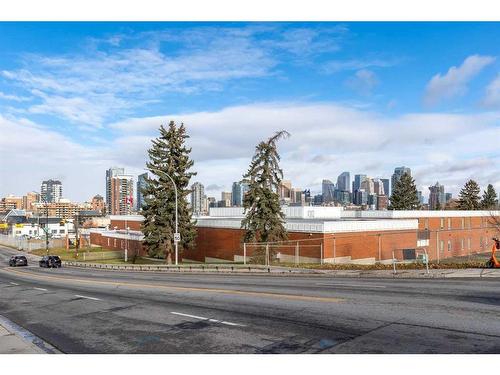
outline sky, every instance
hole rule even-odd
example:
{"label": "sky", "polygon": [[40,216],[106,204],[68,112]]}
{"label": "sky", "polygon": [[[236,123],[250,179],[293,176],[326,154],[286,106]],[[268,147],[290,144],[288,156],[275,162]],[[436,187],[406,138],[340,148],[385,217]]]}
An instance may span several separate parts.
{"label": "sky", "polygon": [[483,189],[490,183],[500,190],[500,23],[371,23],[367,22],[285,23],[78,22],[74,23],[0,22],[0,197],[9,194],[19,195],[38,190],[43,179],[61,179],[64,197],[81,202],[105,191],[105,170],[113,166],[125,167],[127,173],[137,175],[144,172],[148,149],[160,126],[172,120],[186,125],[196,174],[193,180],[204,184],[206,194],[220,199],[220,191],[230,191],[232,182],[240,180],[246,171],[257,144],[279,130],[287,130],[292,136],[278,143],[285,178],[296,186],[318,194],[323,178],[335,181],[342,171],[388,179],[398,166],[410,167],[418,188],[427,196],[429,186],[438,182],[455,195],[469,178],[476,179]]}

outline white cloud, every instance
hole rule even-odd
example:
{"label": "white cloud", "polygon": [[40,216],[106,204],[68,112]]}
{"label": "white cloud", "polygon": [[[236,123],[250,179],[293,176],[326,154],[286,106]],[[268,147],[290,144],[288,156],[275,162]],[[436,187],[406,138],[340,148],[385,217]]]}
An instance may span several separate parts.
{"label": "white cloud", "polygon": [[496,108],[500,108],[500,74],[498,74],[496,78],[488,85],[486,89],[486,93],[482,103],[485,107]]}
{"label": "white cloud", "polygon": [[88,53],[50,56],[32,54],[24,56],[24,68],[1,72],[4,78],[30,92],[38,101],[26,109],[32,113],[53,115],[71,122],[99,127],[110,119],[129,116],[147,103],[158,102],[168,93],[185,94],[195,94],[206,91],[221,91],[229,81],[251,78],[261,78],[276,74],[275,69],[282,59],[297,59],[339,49],[339,39],[346,31],[345,27],[284,28],[278,25],[261,25],[244,28],[220,27],[203,27],[187,30],[147,32],[138,34],[110,36],[103,40],[90,39]]}
{"label": "white cloud", "polygon": [[31,98],[18,96],[17,95],[7,94],[0,91],[0,99],[8,100],[13,101],[20,102],[29,101],[30,99]]}
{"label": "white cloud", "polygon": [[[214,184],[221,185],[223,190],[230,188],[231,182],[239,179],[246,170],[256,144],[282,127],[293,135],[279,144],[285,177],[292,180],[296,186],[318,190],[323,178],[335,179],[338,174],[345,170],[377,176],[390,177],[395,166],[407,165],[412,168],[424,193],[428,192],[427,186],[438,180],[454,189],[473,175],[481,184],[496,183],[495,174],[500,172],[497,141],[500,137],[500,129],[494,125],[500,120],[500,113],[496,112],[470,115],[458,114],[409,114],[393,117],[387,117],[377,113],[332,103],[268,103],[226,108],[220,111],[185,114],[175,114],[141,119],[134,118],[111,125],[121,136],[121,142],[146,134],[146,138],[137,138],[137,146],[147,148],[151,144],[145,140],[156,136],[159,125],[173,120],[185,123],[191,137],[188,144],[192,145],[196,171],[200,172],[196,179],[207,185]],[[139,168],[144,159],[142,151],[137,157],[127,156],[127,161],[136,160]]]}
{"label": "white cloud", "polygon": [[359,70],[351,77],[345,82],[346,86],[362,95],[370,95],[375,87],[379,84],[379,81],[376,74],[372,71],[364,69]]}
{"label": "white cloud", "polygon": [[430,105],[434,105],[438,103],[442,100],[464,95],[466,93],[468,83],[476,76],[487,66],[493,62],[495,58],[490,56],[472,55],[467,57],[459,67],[452,66],[445,75],[437,74],[431,79],[427,85],[424,100],[425,104]]}
{"label": "white cloud", "polygon": [[334,60],[327,62],[323,65],[323,72],[331,74],[346,70],[358,70],[370,68],[382,68],[391,67],[397,64],[399,62],[395,60],[386,60],[378,59],[368,60],[353,59],[349,60]]}
{"label": "white cloud", "polygon": [[220,191],[229,191],[232,182],[240,179],[247,169],[257,143],[280,129],[287,129],[293,135],[279,144],[285,178],[292,180],[294,186],[319,191],[322,178],[335,180],[338,174],[346,170],[352,173],[365,173],[372,176],[390,177],[395,166],[406,165],[411,168],[419,186],[426,194],[430,185],[439,181],[455,194],[468,178],[475,178],[483,186],[491,182],[500,191],[500,157],[498,148],[500,112],[488,112],[477,114],[408,114],[391,116],[334,103],[258,103],[250,105],[230,107],[215,112],[181,113],[148,118],[134,118],[113,124],[114,138],[108,142],[83,146],[55,132],[26,120],[0,118],[0,133],[8,136],[0,138],[0,148],[3,158],[0,168],[0,196],[11,193],[22,194],[31,189],[38,189],[42,180],[48,178],[62,178],[65,196],[82,201],[97,193],[104,194],[104,171],[112,165],[124,166],[128,172],[136,175],[143,172],[147,153],[152,139],[158,136],[157,127],[172,120],[185,122],[189,136],[188,143],[193,149],[195,180],[215,189],[208,192],[218,198]]}

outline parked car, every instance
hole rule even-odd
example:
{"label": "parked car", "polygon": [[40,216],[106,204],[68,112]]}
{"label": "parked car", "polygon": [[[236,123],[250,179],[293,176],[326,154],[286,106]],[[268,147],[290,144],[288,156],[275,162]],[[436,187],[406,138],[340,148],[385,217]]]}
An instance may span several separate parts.
{"label": "parked car", "polygon": [[15,267],[16,266],[27,266],[28,264],[27,258],[26,257],[22,255],[17,255],[19,256],[12,256],[9,261],[9,266]]}
{"label": "parked car", "polygon": [[39,261],[39,265],[40,267],[55,268],[60,268],[62,264],[61,260],[59,256],[47,255],[42,257],[43,258]]}

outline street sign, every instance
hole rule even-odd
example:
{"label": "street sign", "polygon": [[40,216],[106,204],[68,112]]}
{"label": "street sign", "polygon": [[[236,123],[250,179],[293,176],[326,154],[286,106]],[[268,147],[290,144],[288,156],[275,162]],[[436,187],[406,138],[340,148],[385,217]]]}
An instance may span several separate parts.
{"label": "street sign", "polygon": [[181,240],[181,238],[180,233],[174,233],[174,242],[180,242]]}

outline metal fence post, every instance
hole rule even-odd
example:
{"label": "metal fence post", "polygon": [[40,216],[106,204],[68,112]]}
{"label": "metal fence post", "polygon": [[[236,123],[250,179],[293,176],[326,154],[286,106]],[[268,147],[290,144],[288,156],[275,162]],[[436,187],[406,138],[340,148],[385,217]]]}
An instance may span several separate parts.
{"label": "metal fence post", "polygon": [[298,265],[299,263],[299,243],[297,240],[295,250],[295,265]]}
{"label": "metal fence post", "polygon": [[266,266],[269,266],[269,245],[270,244],[266,243]]}
{"label": "metal fence post", "polygon": [[334,236],[333,241],[333,262],[335,265],[336,261],[336,239]]}
{"label": "metal fence post", "polygon": [[378,237],[378,259],[380,263],[381,261],[381,234],[379,234]]}
{"label": "metal fence post", "polygon": [[320,244],[320,264],[323,265],[323,240]]}
{"label": "metal fence post", "polygon": [[243,264],[246,265],[246,243],[244,243],[243,246]]}

